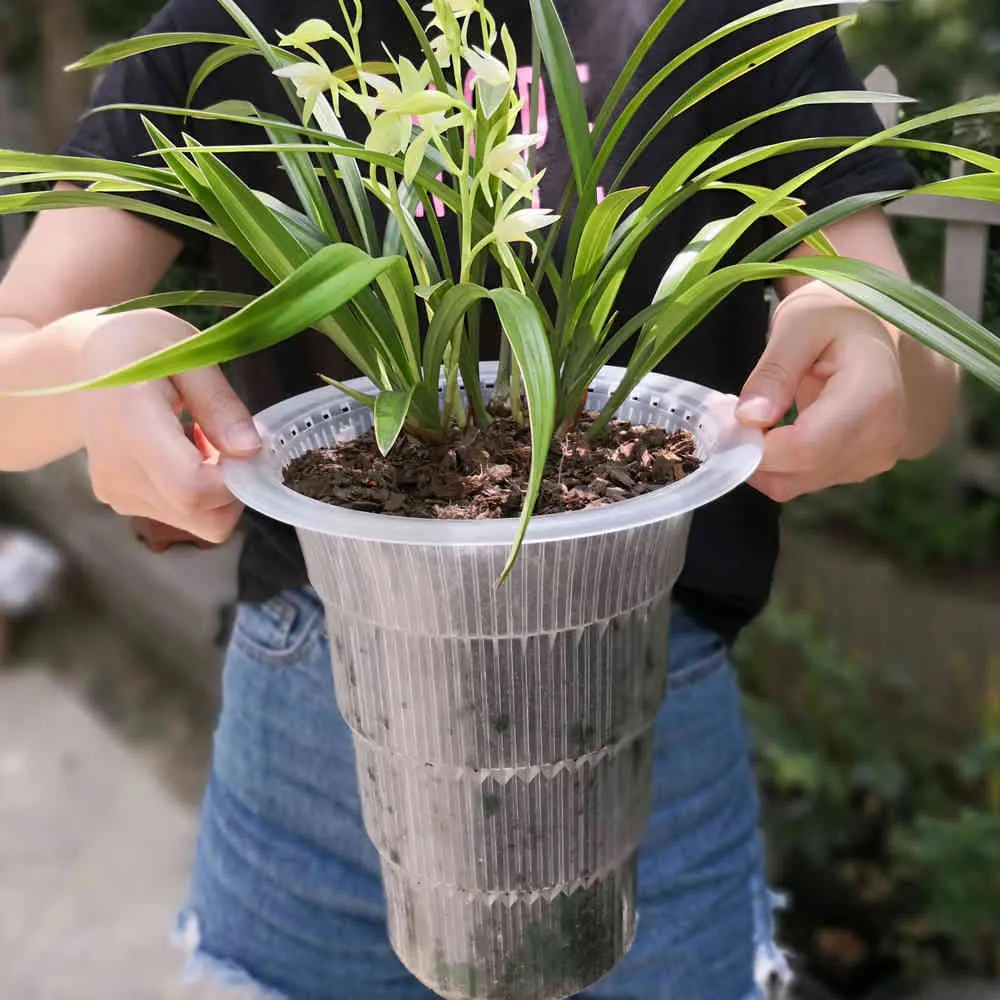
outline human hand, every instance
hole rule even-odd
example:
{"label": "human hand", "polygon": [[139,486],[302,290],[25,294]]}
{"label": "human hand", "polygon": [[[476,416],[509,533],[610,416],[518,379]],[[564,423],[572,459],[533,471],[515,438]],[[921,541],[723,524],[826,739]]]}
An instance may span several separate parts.
{"label": "human hand", "polygon": [[[208,541],[219,543],[231,536],[243,509],[225,487],[216,461],[219,454],[243,458],[259,451],[260,440],[249,413],[216,366],[130,387],[87,391],[79,394],[79,410],[93,489],[97,498],[120,514],[143,517],[176,527]],[[81,374],[85,379],[105,374],[194,334],[196,329],[174,316],[161,311],[148,310],[106,317],[96,323],[81,349]],[[203,431],[200,445],[189,438],[178,416],[185,409]]]}
{"label": "human hand", "polygon": [[[782,301],[775,314],[769,343],[742,391],[736,414],[740,422],[768,430],[762,463],[750,483],[772,499],[782,502],[835,485],[859,482],[889,470],[902,455],[907,428],[907,400],[897,341],[886,323],[827,286],[813,282],[794,291]],[[791,425],[776,426],[795,402],[799,414]]]}

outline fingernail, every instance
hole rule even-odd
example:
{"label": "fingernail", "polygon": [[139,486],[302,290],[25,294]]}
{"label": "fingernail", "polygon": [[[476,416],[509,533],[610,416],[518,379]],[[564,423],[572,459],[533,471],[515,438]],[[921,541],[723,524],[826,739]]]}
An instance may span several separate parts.
{"label": "fingernail", "polygon": [[261,440],[256,428],[252,421],[241,421],[228,428],[225,435],[226,446],[232,451],[241,452],[253,452],[260,448]]}
{"label": "fingernail", "polygon": [[741,401],[735,411],[738,419],[753,423],[766,423],[774,418],[774,407],[771,401],[764,397],[754,396]]}

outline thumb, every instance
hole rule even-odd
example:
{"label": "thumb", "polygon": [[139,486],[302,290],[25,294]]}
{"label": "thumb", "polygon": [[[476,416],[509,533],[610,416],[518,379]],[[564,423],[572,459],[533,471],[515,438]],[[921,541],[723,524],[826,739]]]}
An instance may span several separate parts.
{"label": "thumb", "polygon": [[785,323],[774,325],[767,347],[744,385],[736,411],[737,420],[752,426],[771,427],[778,423],[793,404],[800,384],[828,345],[829,338],[807,324],[798,325]]}
{"label": "thumb", "polygon": [[186,408],[205,436],[222,454],[234,457],[246,457],[254,454],[260,449],[261,441],[250,414],[218,367],[211,367],[175,375],[172,380]]}

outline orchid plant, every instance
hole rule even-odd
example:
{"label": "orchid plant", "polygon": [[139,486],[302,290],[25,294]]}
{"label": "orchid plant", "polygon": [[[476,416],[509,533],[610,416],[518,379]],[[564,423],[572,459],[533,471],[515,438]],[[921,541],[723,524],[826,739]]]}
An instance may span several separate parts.
{"label": "orchid plant", "polygon": [[[404,427],[429,435],[489,422],[501,411],[530,422],[533,462],[512,563],[535,504],[551,439],[574,425],[594,376],[629,343],[632,355],[620,386],[588,431],[598,435],[642,379],[739,284],[798,275],[823,281],[1000,389],[1000,339],[937,296],[875,266],[838,256],[822,231],[857,211],[917,192],[1000,202],[1000,159],[952,144],[912,138],[914,132],[946,120],[1000,112],[1000,95],[913,117],[869,137],[807,137],[745,150],[733,142],[760,121],[807,105],[905,101],[896,95],[838,90],[795,97],[708,135],[681,155],[654,186],[627,186],[631,168],[671,120],[745,74],[853,17],[827,17],[781,33],[720,64],[669,104],[612,177],[606,175],[629,125],[670,76],[710,46],[756,23],[792,11],[829,6],[827,0],[779,0],[719,28],[660,67],[626,100],[636,73],[684,0],[667,0],[590,123],[572,52],[553,0],[530,0],[533,27],[532,86],[527,102],[518,94],[516,46],[482,0],[433,0],[417,14],[407,0],[398,0],[423,57],[418,62],[390,52],[376,61],[362,49],[362,0],[340,0],[338,25],[312,19],[270,42],[232,0],[218,0],[239,29],[232,34],[176,33],[146,35],[104,47],[75,65],[86,69],[166,46],[208,42],[216,47],[193,78],[186,107],[114,105],[143,115],[150,138],[149,164],[0,151],[1,186],[70,181],[77,189],[0,195],[0,213],[101,204],[160,217],[232,244],[273,287],[259,298],[199,291],[144,297],[114,310],[201,304],[232,307],[233,314],[176,346],[79,388],[118,385],[225,362],[315,327],[327,335],[375,387],[371,393],[340,387],[373,409],[377,444],[388,453]],[[929,151],[962,160],[976,171],[909,191],[885,191],[851,197],[809,215],[796,195],[804,185],[852,154],[875,145]],[[668,267],[652,301],[631,314],[617,293],[640,247],[690,198],[712,188],[735,191],[746,203],[734,217],[710,221]],[[261,56],[286,89],[295,117],[280,117],[238,100],[199,110],[194,102],[204,80],[233,59]],[[556,211],[536,205],[539,85],[543,67],[559,114],[573,170]],[[158,115],[220,120],[259,128],[261,143],[208,147],[186,133],[174,143],[149,118]],[[273,152],[291,181],[299,204],[290,206],[248,186],[220,157]],[[774,157],[816,148],[832,151],[825,159],[772,190],[737,182],[740,171]],[[482,308],[495,308],[503,331],[499,375],[488,400],[479,378],[479,327]],[[778,220],[778,233],[735,263],[723,263],[740,238],[765,216]],[[456,260],[450,255],[436,209],[441,206],[455,219],[460,241]],[[344,123],[349,110],[366,123],[366,134],[347,135]],[[332,67],[317,47],[329,42],[341,59]],[[804,241],[816,252],[807,258],[787,255]]]}

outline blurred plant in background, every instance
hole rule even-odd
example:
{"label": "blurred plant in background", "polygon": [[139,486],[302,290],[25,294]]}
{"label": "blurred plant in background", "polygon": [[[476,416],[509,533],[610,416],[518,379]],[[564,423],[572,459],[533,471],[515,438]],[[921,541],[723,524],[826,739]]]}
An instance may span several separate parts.
{"label": "blurred plant in background", "polygon": [[909,672],[892,665],[864,670],[806,614],[790,611],[779,595],[762,618],[741,638],[736,655],[751,725],[774,883],[791,896],[782,936],[804,964],[805,972],[845,996],[868,996],[877,986],[914,980],[943,971],[998,973],[1000,938],[1000,662],[994,672],[992,697],[980,733],[971,733],[965,746],[952,747],[934,730],[934,706],[927,704]]}

